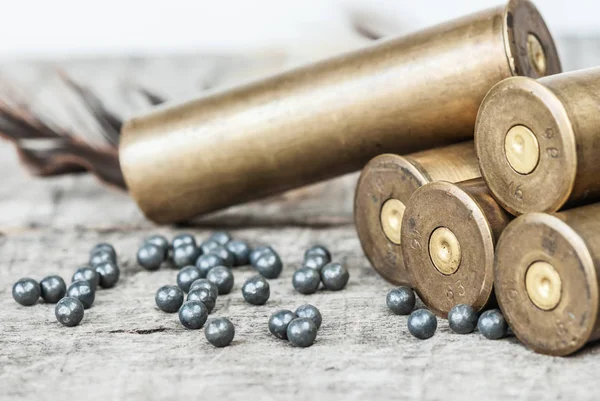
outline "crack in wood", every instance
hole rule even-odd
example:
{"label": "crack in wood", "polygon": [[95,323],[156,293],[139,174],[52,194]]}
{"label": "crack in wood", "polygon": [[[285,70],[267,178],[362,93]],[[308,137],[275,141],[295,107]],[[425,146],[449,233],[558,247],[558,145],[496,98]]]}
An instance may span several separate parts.
{"label": "crack in wood", "polygon": [[172,330],[164,327],[158,327],[160,328],[146,329],[141,329],[123,330],[125,329],[113,330],[107,332],[110,334],[116,334],[120,333],[135,334],[145,335],[150,334]]}

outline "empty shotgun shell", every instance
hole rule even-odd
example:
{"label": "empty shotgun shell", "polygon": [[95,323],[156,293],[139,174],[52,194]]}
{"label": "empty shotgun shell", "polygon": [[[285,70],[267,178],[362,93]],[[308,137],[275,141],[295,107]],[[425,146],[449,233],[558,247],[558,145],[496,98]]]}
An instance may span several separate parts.
{"label": "empty shotgun shell", "polygon": [[536,213],[525,214],[510,223],[499,239],[494,270],[497,299],[507,321],[517,337],[528,347],[537,352],[558,356],[568,355],[583,347],[586,343],[600,338],[599,301],[600,255],[600,203],[582,207],[554,214]]}
{"label": "empty shotgun shell", "polygon": [[159,223],[177,222],[191,217],[358,170],[372,158],[383,153],[405,154],[471,139],[479,104],[489,89],[500,80],[517,75],[537,77],[560,72],[560,64],[554,43],[544,21],[532,3],[524,0],[510,0],[507,5],[452,21],[411,35],[377,42],[371,46],[248,84],[219,92],[179,105],[161,107],[147,115],[131,119],[124,125],[120,145],[120,164],[131,194],[147,217]]}
{"label": "empty shotgun shell", "polygon": [[405,156],[386,154],[375,157],[363,168],[355,193],[354,212],[355,223],[360,242],[365,254],[376,271],[388,281],[398,285],[410,285],[408,273],[404,266],[401,243],[401,225],[406,203],[415,190],[427,183],[441,180],[455,182],[480,177],[479,169],[473,143],[470,141],[454,145],[425,151]]}
{"label": "empty shotgun shell", "polygon": [[596,162],[600,143],[600,96],[600,67],[543,78],[538,80],[521,77],[510,78],[496,85],[488,94],[482,104],[478,115],[475,139],[482,174],[490,189],[500,204],[515,215],[530,212],[554,212],[566,205],[571,206],[600,200],[600,163]]}
{"label": "empty shotgun shell", "polygon": [[410,275],[410,279],[416,292],[424,303],[439,316],[446,317],[451,308],[457,304],[467,304],[479,311],[494,301],[493,290],[493,275],[494,247],[499,236],[510,220],[509,215],[495,202],[483,180],[479,178],[455,184],[444,182],[435,182],[427,184],[415,191],[407,205],[402,224],[402,246],[405,265]]}

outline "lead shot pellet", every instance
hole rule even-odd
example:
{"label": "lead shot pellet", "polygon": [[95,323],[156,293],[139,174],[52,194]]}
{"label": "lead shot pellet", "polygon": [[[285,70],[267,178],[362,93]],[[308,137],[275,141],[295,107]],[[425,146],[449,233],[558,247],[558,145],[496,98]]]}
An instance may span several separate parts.
{"label": "lead shot pellet", "polygon": [[150,271],[154,271],[158,269],[165,259],[163,250],[158,246],[150,243],[146,243],[138,250],[137,257],[137,261],[139,265],[145,269]]}
{"label": "lead shot pellet", "polygon": [[108,262],[116,263],[116,257],[107,249],[99,248],[96,252],[92,254],[89,261],[89,265],[92,267]]}
{"label": "lead shot pellet", "polygon": [[79,280],[74,282],[68,287],[67,291],[66,296],[78,299],[83,305],[86,310],[91,307],[95,299],[95,292],[88,281]]}
{"label": "lead shot pellet", "polygon": [[255,305],[264,305],[269,298],[270,294],[270,288],[269,284],[267,280],[261,276],[255,276],[250,278],[243,284],[242,291],[243,298],[249,303]]}
{"label": "lead shot pellet", "polygon": [[231,241],[232,239],[231,235],[229,233],[222,231],[217,231],[219,232],[214,232],[209,238],[209,240],[212,240],[217,242],[222,245],[224,245]]}
{"label": "lead shot pellet", "polygon": [[479,318],[477,325],[478,329],[482,335],[489,339],[495,340],[503,337],[507,334],[508,326],[501,312],[498,309],[494,309],[483,312]]}
{"label": "lead shot pellet", "polygon": [[292,283],[294,288],[299,292],[303,294],[307,295],[315,293],[318,289],[320,285],[321,281],[321,276],[317,270],[305,267],[298,270],[294,272],[292,279]]}
{"label": "lead shot pellet", "polygon": [[389,291],[386,297],[386,303],[388,307],[394,314],[401,315],[407,315],[411,313],[415,307],[416,299],[415,295],[413,290],[404,286],[400,286],[402,287],[395,288]]}
{"label": "lead shot pellet", "polygon": [[300,305],[296,310],[295,313],[298,317],[311,319],[315,324],[318,330],[322,323],[322,316],[319,310],[314,306],[310,304]]}
{"label": "lead shot pellet", "polygon": [[189,292],[187,297],[187,301],[197,301],[201,302],[206,306],[208,313],[211,313],[215,306],[216,302],[216,298],[210,290],[206,288],[199,288]]}
{"label": "lead shot pellet", "polygon": [[215,347],[224,347],[230,344],[233,339],[235,335],[235,328],[229,319],[225,318],[214,318],[206,325],[205,332],[206,339]]}
{"label": "lead shot pellet", "polygon": [[247,242],[239,240],[233,240],[225,243],[225,248],[234,255],[234,266],[243,266],[249,264],[249,258],[251,249]]}
{"label": "lead shot pellet", "polygon": [[202,251],[193,244],[185,244],[180,246],[173,249],[173,263],[178,267],[183,267],[189,265],[193,265],[202,253]]}
{"label": "lead shot pellet", "polygon": [[280,276],[283,266],[280,256],[274,252],[265,251],[256,260],[254,266],[259,273],[264,277],[270,279],[274,279]]}
{"label": "lead shot pellet", "polygon": [[305,251],[304,258],[305,260],[316,255],[322,256],[326,259],[327,263],[331,262],[331,255],[328,249],[325,247],[321,245],[315,245]]}
{"label": "lead shot pellet", "polygon": [[211,282],[216,285],[218,289],[219,295],[228,294],[233,287],[234,283],[234,277],[230,269],[224,266],[218,266],[211,269],[208,273],[206,278]]}
{"label": "lead shot pellet", "polygon": [[35,304],[39,300],[41,293],[40,286],[37,281],[30,278],[22,278],[16,282],[13,286],[12,290],[12,294],[15,301],[24,306],[30,306]]}
{"label": "lead shot pellet", "polygon": [[326,289],[336,291],[342,290],[348,282],[349,278],[349,273],[347,269],[342,265],[338,263],[330,263],[322,268],[321,273],[321,279]]}
{"label": "lead shot pellet", "polygon": [[320,273],[323,267],[328,264],[330,260],[326,257],[327,256],[316,254],[314,254],[304,259],[303,263],[303,267],[305,267],[317,270]]}
{"label": "lead shot pellet", "polygon": [[275,336],[281,339],[287,340],[287,329],[290,322],[298,317],[295,313],[289,310],[279,310],[271,315],[269,319],[268,326],[270,332]]}
{"label": "lead shot pellet", "polygon": [[90,252],[90,258],[91,258],[97,253],[102,252],[106,252],[110,254],[111,255],[111,259],[116,262],[117,260],[117,254],[115,249],[111,244],[105,243],[100,243],[96,245],[95,245]]}
{"label": "lead shot pellet", "polygon": [[185,292],[189,292],[189,289],[192,283],[198,279],[201,278],[201,274],[200,270],[197,266],[191,265],[182,268],[179,272],[177,276],[177,283],[180,288]]}
{"label": "lead shot pellet", "polygon": [[318,329],[314,322],[308,318],[296,318],[289,323],[287,330],[287,335],[288,339],[293,346],[300,347],[307,347],[311,346],[314,342],[316,338]]}
{"label": "lead shot pellet", "polygon": [[93,291],[96,291],[99,283],[99,278],[98,274],[95,269],[86,266],[84,267],[78,268],[75,272],[72,277],[72,282],[83,280],[81,281],[87,281],[90,285]]}
{"label": "lead shot pellet", "polygon": [[205,241],[200,244],[200,248],[203,254],[207,254],[211,253],[211,251],[221,246],[221,244],[214,240],[210,240],[210,239]]}
{"label": "lead shot pellet", "polygon": [[204,288],[206,288],[214,299],[217,299],[218,294],[218,287],[213,283],[204,277],[193,282],[191,286],[190,287],[189,292],[191,292],[197,289]]}
{"label": "lead shot pellet", "polygon": [[173,248],[177,248],[184,245],[192,245],[196,246],[196,241],[194,236],[188,233],[183,233],[175,236],[172,241],[172,246]]}
{"label": "lead shot pellet", "polygon": [[146,238],[145,243],[147,243],[152,244],[157,246],[161,249],[163,250],[163,256],[164,260],[166,260],[168,256],[170,247],[170,244],[166,237],[156,234]]}
{"label": "lead shot pellet", "polygon": [[450,328],[457,334],[467,334],[473,332],[477,326],[478,320],[478,313],[472,306],[464,304],[458,304],[451,309],[448,314],[448,320]]}
{"label": "lead shot pellet", "polygon": [[437,328],[437,319],[435,315],[429,311],[425,309],[418,309],[411,313],[408,319],[407,323],[409,332],[415,337],[419,339],[427,339],[433,336]]}
{"label": "lead shot pellet", "polygon": [[114,287],[118,281],[120,277],[120,270],[118,266],[112,262],[108,262],[103,264],[98,265],[95,269],[99,277],[99,283],[101,287],[106,289]]}
{"label": "lead shot pellet", "polygon": [[234,266],[235,259],[234,255],[223,246],[218,246],[211,250],[210,253],[219,256],[223,261],[223,265],[230,268]]}
{"label": "lead shot pellet", "polygon": [[84,314],[84,306],[80,300],[76,298],[72,297],[66,297],[59,300],[55,307],[55,314],[56,318],[59,322],[65,326],[70,327],[76,326],[80,323],[83,318]]}
{"label": "lead shot pellet", "polygon": [[177,312],[183,303],[184,297],[183,291],[179,287],[171,285],[166,285],[159,288],[156,293],[155,298],[156,305],[163,311],[169,313],[173,313]]}
{"label": "lead shot pellet", "polygon": [[41,280],[40,285],[41,296],[45,302],[50,303],[56,303],[63,298],[66,293],[66,286],[65,282],[61,277],[56,275],[51,275],[53,276],[48,276]]}
{"label": "lead shot pellet", "polygon": [[178,313],[179,319],[183,326],[189,329],[195,330],[199,329],[203,326],[207,319],[209,311],[203,302],[199,301],[186,301],[180,308]]}
{"label": "lead shot pellet", "polygon": [[250,252],[249,259],[251,265],[255,266],[255,264],[259,257],[265,253],[274,253],[276,254],[275,250],[272,247],[268,246],[260,246],[255,248]]}
{"label": "lead shot pellet", "polygon": [[200,272],[200,277],[205,278],[210,270],[214,267],[219,266],[224,266],[224,261],[218,255],[214,254],[204,254],[199,257],[196,262],[196,266],[197,266]]}

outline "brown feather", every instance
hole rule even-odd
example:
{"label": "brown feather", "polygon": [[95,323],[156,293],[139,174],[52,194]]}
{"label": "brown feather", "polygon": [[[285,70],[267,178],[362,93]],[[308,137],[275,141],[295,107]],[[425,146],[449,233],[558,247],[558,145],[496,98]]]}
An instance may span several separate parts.
{"label": "brown feather", "polygon": [[104,137],[107,141],[106,145],[98,147],[86,142],[82,136],[76,137],[70,134],[51,127],[25,105],[12,95],[12,102],[14,106],[0,100],[0,136],[13,142],[17,150],[20,159],[32,174],[40,176],[49,176],[89,171],[93,173],[103,182],[122,189],[126,187],[120,168],[116,146],[122,121],[104,107],[101,101],[92,92],[63,76],[71,88],[79,95],[86,106],[100,124]]}

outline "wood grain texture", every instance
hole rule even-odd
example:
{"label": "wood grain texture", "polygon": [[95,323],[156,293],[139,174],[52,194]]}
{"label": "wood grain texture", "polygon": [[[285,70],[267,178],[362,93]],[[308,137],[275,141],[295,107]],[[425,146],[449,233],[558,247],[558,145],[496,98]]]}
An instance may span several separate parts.
{"label": "wood grain texture", "polygon": [[[243,301],[240,290],[242,282],[253,273],[248,266],[235,270],[235,285],[232,294],[219,297],[213,316],[227,316],[236,325],[236,337],[231,347],[216,349],[207,343],[202,332],[185,330],[174,315],[161,312],[154,305],[154,293],[160,285],[175,282],[176,270],[163,269],[151,274],[134,265],[134,256],[141,239],[152,231],[173,235],[173,229],[130,229],[105,232],[84,228],[31,230],[1,237],[3,267],[0,273],[0,308],[3,322],[0,328],[0,396],[3,400],[24,399],[155,400],[193,398],[239,399],[251,395],[253,399],[329,399],[350,400],[383,399],[433,400],[444,399],[490,400],[595,399],[597,392],[596,370],[600,353],[597,347],[589,348],[570,358],[553,358],[534,354],[512,338],[492,342],[477,334],[462,336],[451,333],[446,321],[440,320],[436,336],[426,341],[415,340],[407,331],[405,317],[391,315],[385,305],[385,296],[390,287],[369,268],[351,225],[321,229],[294,227],[233,229],[234,236],[257,243],[270,243],[281,253],[285,266],[282,277],[271,281],[272,295],[265,307],[250,306]],[[88,310],[80,326],[71,329],[60,326],[54,317],[53,305],[19,306],[11,299],[10,286],[17,278],[27,275],[38,279],[55,272],[68,279],[78,265],[85,263],[88,249],[99,240],[113,242],[119,252],[123,276],[116,288],[99,291],[94,306]],[[346,263],[352,273],[348,287],[342,292],[322,292],[304,297],[292,289],[291,278],[294,268],[300,264],[303,250],[314,242],[324,243],[332,249],[335,259]],[[321,309],[324,319],[315,344],[307,349],[296,349],[268,334],[267,317],[278,308],[294,308],[304,303],[312,303]],[[201,238],[208,236],[208,230],[191,230]]]}
{"label": "wood grain texture", "polygon": [[[325,400],[572,400],[597,400],[600,347],[592,346],[569,358],[554,358],[533,354],[512,337],[497,341],[488,341],[478,334],[462,336],[451,334],[446,321],[440,320],[436,336],[424,342],[411,337],[406,328],[407,317],[392,316],[385,307],[385,294],[392,287],[377,276],[362,253],[352,222],[352,202],[356,174],[303,189],[268,200],[234,208],[180,228],[154,226],[147,222],[126,194],[104,188],[89,174],[45,179],[31,178],[19,165],[11,147],[0,141],[0,400],[178,400],[182,399]],[[265,306],[246,305],[241,296],[241,283],[253,273],[249,267],[237,268],[233,293],[219,298],[213,316],[228,316],[236,326],[236,337],[231,347],[216,349],[208,344],[202,332],[185,330],[174,315],[162,313],[154,306],[154,293],[161,284],[175,283],[176,271],[165,268],[151,274],[135,265],[135,253],[142,239],[153,232],[172,236],[185,230],[205,239],[214,228],[227,228],[237,237],[257,244],[270,243],[280,252],[286,265],[280,279],[271,280],[272,296]],[[145,108],[119,89],[125,81],[160,79],[161,85],[149,87],[161,93],[185,93],[186,82],[235,82],[245,69],[228,58],[203,57],[183,59],[82,61],[58,64],[80,79],[89,79],[99,88],[104,98],[124,115]],[[18,306],[11,297],[11,285],[23,275],[39,279],[54,272],[69,280],[75,269],[86,262],[88,249],[100,240],[116,244],[123,276],[115,289],[98,291],[96,301],[77,328],[64,328],[54,319],[54,305]],[[290,284],[293,271],[300,263],[304,249],[316,242],[329,246],[336,260],[346,263],[351,275],[347,289],[337,293],[322,291],[308,297],[296,293]],[[278,308],[292,308],[310,302],[321,309],[324,320],[314,346],[298,350],[268,334],[267,317]],[[0,66],[3,76],[14,76],[36,88],[39,103],[57,111],[50,114],[74,127],[81,123],[60,93],[53,95],[50,66],[41,62]],[[284,59],[256,60],[248,65],[263,65],[255,70],[276,69],[287,63]],[[238,72],[213,78],[208,71],[220,70]]]}

